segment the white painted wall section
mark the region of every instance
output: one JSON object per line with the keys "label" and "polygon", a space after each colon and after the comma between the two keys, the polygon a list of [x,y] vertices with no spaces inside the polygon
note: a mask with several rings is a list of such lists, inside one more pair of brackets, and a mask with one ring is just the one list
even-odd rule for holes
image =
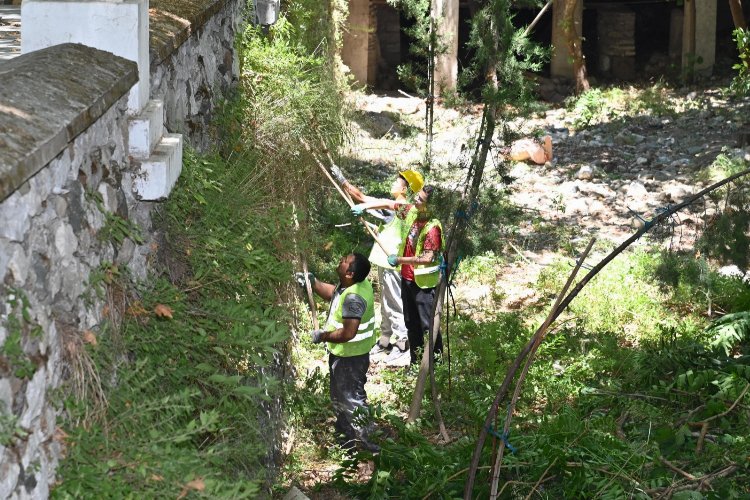
{"label": "white painted wall section", "polygon": [[22,54],[63,43],[79,43],[109,52],[137,63],[139,76],[139,81],[130,92],[128,100],[129,113],[138,113],[146,104],[149,98],[150,65],[149,56],[149,25],[148,0],[24,0],[21,9],[21,34]]}
{"label": "white painted wall section", "polygon": [[181,172],[182,164],[182,134],[165,134],[148,159],[141,161],[133,178],[133,188],[137,198],[148,201],[156,201],[166,199],[174,186]]}
{"label": "white painted wall section", "polygon": [[161,138],[164,131],[164,110],[163,101],[159,100],[150,100],[140,113],[129,120],[129,152],[134,158],[141,159],[148,158]]}

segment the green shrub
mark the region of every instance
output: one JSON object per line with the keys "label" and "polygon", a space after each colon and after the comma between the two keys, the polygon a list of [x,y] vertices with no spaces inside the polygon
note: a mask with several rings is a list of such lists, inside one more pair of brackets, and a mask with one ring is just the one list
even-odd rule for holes
{"label": "green shrub", "polygon": [[[162,250],[163,274],[143,283],[128,283],[126,272],[119,272],[119,283],[108,283],[128,304],[119,311],[124,317],[121,328],[101,337],[93,353],[108,402],[106,414],[89,426],[71,427],[68,458],[60,465],[62,484],[53,491],[56,498],[98,495],[123,497],[138,496],[175,496],[191,490],[212,498],[253,498],[268,478],[265,461],[272,438],[261,409],[265,401],[277,394],[274,360],[287,337],[287,313],[277,306],[281,283],[287,282],[292,269],[280,259],[285,247],[279,247],[275,232],[290,224],[281,214],[257,219],[247,217],[257,200],[242,196],[234,180],[246,166],[227,162],[217,157],[200,157],[186,150],[183,174],[166,207],[162,221],[169,244]],[[79,407],[71,403],[69,410],[75,414]]]}
{"label": "green shrub", "polygon": [[750,94],[750,29],[737,28],[733,32],[733,37],[738,49],[739,57],[739,62],[731,67],[738,72],[732,82],[730,88],[733,92],[739,95],[746,95]]}

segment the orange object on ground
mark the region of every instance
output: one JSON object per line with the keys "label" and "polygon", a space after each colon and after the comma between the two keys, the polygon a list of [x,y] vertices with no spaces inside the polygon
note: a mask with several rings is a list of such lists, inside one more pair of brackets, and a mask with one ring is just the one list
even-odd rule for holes
{"label": "orange object on ground", "polygon": [[510,158],[515,161],[524,161],[529,160],[541,165],[552,159],[552,146],[551,137],[548,135],[543,138],[543,144],[538,143],[532,139],[521,139],[512,143],[510,150]]}

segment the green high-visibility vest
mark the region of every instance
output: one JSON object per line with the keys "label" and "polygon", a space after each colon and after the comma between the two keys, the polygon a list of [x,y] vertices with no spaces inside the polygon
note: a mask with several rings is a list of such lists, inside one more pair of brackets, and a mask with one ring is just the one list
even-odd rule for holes
{"label": "green high-visibility vest", "polygon": [[[440,277],[440,266],[441,254],[445,249],[445,241],[441,223],[438,219],[431,219],[423,226],[418,237],[415,252],[415,256],[422,255],[425,240],[427,235],[432,228],[436,227],[440,228],[441,241],[439,250],[437,250],[435,260],[428,264],[418,265],[414,265],[414,282],[421,288],[433,288],[439,283]],[[403,237],[404,243],[412,224],[416,221],[418,214],[416,207],[412,207],[405,219],[403,226],[404,230]],[[403,254],[403,247],[401,251]]]}
{"label": "green high-visibility vest", "polygon": [[388,262],[388,256],[392,254],[400,255],[403,250],[403,230],[404,220],[394,215],[391,221],[386,224],[380,229],[378,237],[379,241],[385,246],[389,253],[384,252],[379,243],[375,242],[370,252],[369,261],[374,264],[382,268],[389,269],[395,269]]}
{"label": "green high-visibility vest", "polygon": [[368,353],[377,341],[375,316],[374,311],[374,296],[371,283],[366,279],[347,288],[332,302],[328,319],[324,328],[327,331],[332,331],[343,327],[343,305],[345,297],[350,294],[355,293],[364,299],[366,303],[366,309],[362,317],[355,337],[344,343],[327,343],[329,351],[335,355],[342,357],[350,357]]}

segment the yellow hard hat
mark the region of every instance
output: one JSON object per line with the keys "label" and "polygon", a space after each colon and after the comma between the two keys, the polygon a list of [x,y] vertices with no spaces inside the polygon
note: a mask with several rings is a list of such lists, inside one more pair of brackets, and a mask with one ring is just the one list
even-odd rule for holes
{"label": "yellow hard hat", "polygon": [[409,186],[414,193],[418,193],[422,189],[424,185],[424,181],[423,176],[419,173],[413,170],[409,169],[398,173],[408,182]]}

